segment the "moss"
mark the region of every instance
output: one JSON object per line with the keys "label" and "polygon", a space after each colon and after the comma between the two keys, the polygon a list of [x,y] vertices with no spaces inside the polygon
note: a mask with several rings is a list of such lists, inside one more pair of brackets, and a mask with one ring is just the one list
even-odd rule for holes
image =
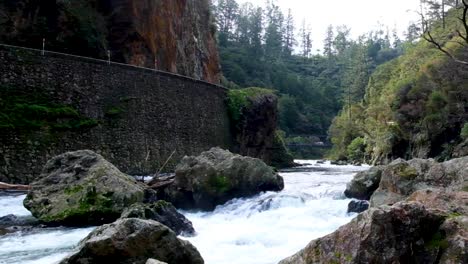
{"label": "moss", "polygon": [[467,192],[468,192],[468,186],[464,186],[462,189],[462,191]]}
{"label": "moss", "polygon": [[208,186],[209,190],[215,193],[223,193],[227,192],[230,188],[230,184],[229,180],[226,176],[220,175],[214,175],[216,176],[211,176],[208,180]]}
{"label": "moss", "polygon": [[124,110],[122,108],[113,106],[113,107],[108,108],[105,113],[106,116],[110,117],[114,117],[119,116],[122,112],[123,114]]}
{"label": "moss", "polygon": [[398,167],[396,169],[395,167],[395,172],[399,177],[407,179],[413,179],[417,177],[418,175],[418,173],[416,169],[406,164],[400,164],[396,166]]}
{"label": "moss", "polygon": [[449,219],[455,218],[458,217],[463,216],[463,214],[457,212],[453,212],[449,214],[448,214],[446,218]]}
{"label": "moss", "polygon": [[259,96],[268,95],[274,94],[274,91],[269,89],[254,87],[249,88],[229,90],[228,95],[228,107],[230,116],[236,123],[241,119],[242,111],[244,108],[248,107],[252,100]]}
{"label": "moss", "polygon": [[83,190],[84,187],[81,185],[76,185],[78,186],[68,187],[64,190],[64,193],[68,195],[77,193]]}
{"label": "moss", "polygon": [[0,100],[0,128],[7,129],[16,129],[28,131],[43,130],[66,130],[87,129],[98,125],[98,121],[87,117],[81,116],[76,109],[68,105],[53,103],[51,99],[41,94],[27,95],[16,94],[12,87],[0,87],[2,97]]}
{"label": "moss", "polygon": [[445,238],[443,234],[439,231],[438,230],[431,238],[431,239],[425,242],[425,247],[429,249],[443,249],[441,250],[448,248],[448,242]]}

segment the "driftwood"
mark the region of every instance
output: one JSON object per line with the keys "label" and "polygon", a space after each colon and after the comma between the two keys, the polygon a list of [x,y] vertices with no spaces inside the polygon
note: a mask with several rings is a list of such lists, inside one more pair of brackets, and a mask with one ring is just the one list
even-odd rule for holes
{"label": "driftwood", "polygon": [[149,185],[151,189],[159,189],[167,186],[172,184],[175,180],[175,175],[170,175],[172,176],[160,177],[155,177],[147,184]]}
{"label": "driftwood", "polygon": [[0,183],[0,190],[18,190],[25,191],[30,190],[31,187],[28,185],[23,185],[9,184],[1,182]]}

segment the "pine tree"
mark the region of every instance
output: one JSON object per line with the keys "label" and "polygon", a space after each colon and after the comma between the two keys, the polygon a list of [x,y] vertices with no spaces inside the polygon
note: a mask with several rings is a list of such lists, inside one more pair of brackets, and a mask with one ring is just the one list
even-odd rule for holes
{"label": "pine tree", "polygon": [[292,15],[291,9],[289,9],[288,12],[284,27],[284,37],[283,35],[284,43],[284,52],[286,56],[290,56],[292,53],[296,44],[296,41],[294,32],[295,30],[294,19]]}
{"label": "pine tree", "polygon": [[308,58],[311,56],[312,48],[312,40],[310,27],[307,25],[305,20],[303,20],[302,26],[300,31],[301,39],[301,43],[302,55],[304,58]]}

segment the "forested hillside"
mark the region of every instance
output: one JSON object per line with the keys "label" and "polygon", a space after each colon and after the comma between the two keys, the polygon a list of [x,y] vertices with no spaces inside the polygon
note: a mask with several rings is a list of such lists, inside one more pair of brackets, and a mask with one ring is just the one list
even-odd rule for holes
{"label": "forested hillside", "polygon": [[[403,43],[393,31],[383,27],[361,36],[357,39],[351,39],[351,29],[343,25],[329,27],[326,36],[323,36],[323,47],[314,45],[318,40],[311,39],[311,29],[315,25],[307,25],[305,21],[299,28],[291,12],[283,13],[273,0],[268,2],[265,8],[255,6],[249,3],[240,5],[234,0],[216,0],[213,7],[217,23],[217,30],[222,69],[224,76],[223,84],[231,88],[262,87],[276,90],[280,97],[280,128],[286,132],[288,137],[315,135],[326,135],[331,122],[343,105],[358,102],[362,99],[370,75],[377,66],[398,56],[403,52]],[[410,39],[415,34],[410,32]]]}
{"label": "forested hillside", "polygon": [[[384,163],[397,158],[424,158],[433,157],[443,160],[458,156],[462,156],[467,147],[468,129],[468,65],[455,60],[468,61],[468,38],[464,39],[466,31],[460,19],[467,15],[460,10],[452,9],[449,13],[427,21],[425,37],[410,47],[404,55],[377,68],[371,77],[363,100],[343,109],[340,115],[334,121],[330,131],[334,147],[333,158],[376,163]],[[445,54],[433,44],[429,42],[432,38],[447,54]]]}

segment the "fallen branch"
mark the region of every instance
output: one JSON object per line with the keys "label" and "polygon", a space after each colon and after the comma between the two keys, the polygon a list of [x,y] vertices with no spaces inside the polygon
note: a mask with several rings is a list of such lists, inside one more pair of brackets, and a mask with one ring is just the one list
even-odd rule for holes
{"label": "fallen branch", "polygon": [[167,186],[172,184],[175,180],[175,175],[170,175],[172,176],[162,177],[156,177],[148,183],[151,189],[159,189]]}
{"label": "fallen branch", "polygon": [[1,182],[0,183],[0,190],[30,190],[31,187],[28,185],[21,185],[9,184]]}

